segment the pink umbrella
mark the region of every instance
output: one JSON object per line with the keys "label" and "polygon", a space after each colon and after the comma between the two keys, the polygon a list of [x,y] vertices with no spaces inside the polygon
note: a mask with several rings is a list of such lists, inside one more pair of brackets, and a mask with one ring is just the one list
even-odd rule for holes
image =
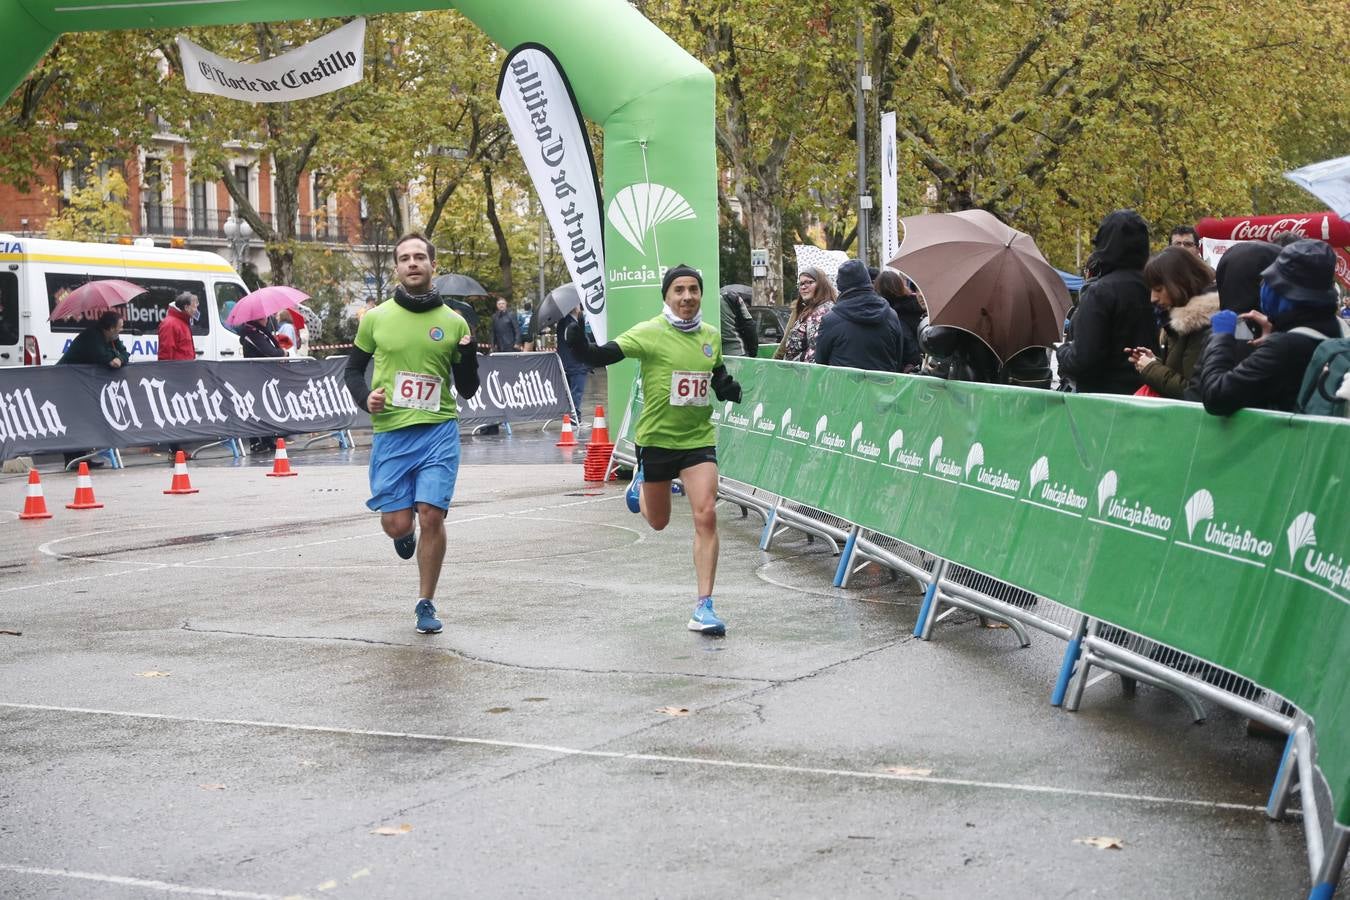
{"label": "pink umbrella", "polygon": [[50,314],[50,320],[86,318],[94,318],[114,306],[125,304],[130,300],[148,292],[146,288],[128,281],[117,279],[104,279],[86,282],[65,295]]}
{"label": "pink umbrella", "polygon": [[266,318],[284,309],[296,309],[303,301],[310,299],[308,295],[297,289],[287,286],[276,285],[265,287],[246,295],[237,302],[227,317],[227,323],[231,325],[240,325],[247,322]]}

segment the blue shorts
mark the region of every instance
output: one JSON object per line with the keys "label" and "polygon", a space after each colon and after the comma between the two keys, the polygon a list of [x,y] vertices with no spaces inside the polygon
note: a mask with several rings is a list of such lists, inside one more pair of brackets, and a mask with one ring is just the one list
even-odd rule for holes
{"label": "blue shorts", "polygon": [[445,510],[449,507],[455,486],[461,453],[458,422],[452,419],[441,423],[415,425],[391,431],[374,433],[369,474],[371,497],[366,504],[371,510],[389,512],[412,508],[415,503],[427,504]]}

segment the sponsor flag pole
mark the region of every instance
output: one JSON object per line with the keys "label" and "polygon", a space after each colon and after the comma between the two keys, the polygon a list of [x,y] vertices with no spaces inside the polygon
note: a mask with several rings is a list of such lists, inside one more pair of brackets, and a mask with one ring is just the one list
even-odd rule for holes
{"label": "sponsor flag pole", "polygon": [[497,86],[497,97],[582,303],[593,333],[601,344],[608,340],[603,223],[600,212],[600,190],[592,149],[571,85],[556,58],[543,44],[527,43],[514,48],[503,63]]}

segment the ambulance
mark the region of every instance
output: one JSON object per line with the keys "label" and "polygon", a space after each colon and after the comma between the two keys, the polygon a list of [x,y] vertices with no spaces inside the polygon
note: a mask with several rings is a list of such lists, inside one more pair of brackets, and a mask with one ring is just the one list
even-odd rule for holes
{"label": "ambulance", "polygon": [[211,360],[242,358],[238,337],[224,323],[225,314],[248,290],[233,268],[215,253],[153,247],[149,243],[128,245],[72,242],[37,239],[0,233],[0,367],[56,364],[78,332],[89,323],[50,320],[50,312],[69,291],[90,280],[120,278],[145,287],[148,292],[122,307],[125,319],[121,337],[134,362],[156,360],[158,352],[157,330],[174,296],[186,290],[199,296],[199,317],[191,324],[197,358]]}

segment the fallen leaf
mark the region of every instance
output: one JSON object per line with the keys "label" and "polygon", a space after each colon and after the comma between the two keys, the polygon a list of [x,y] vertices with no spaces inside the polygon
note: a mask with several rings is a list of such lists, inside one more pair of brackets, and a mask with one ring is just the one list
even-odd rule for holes
{"label": "fallen leaf", "polygon": [[983,626],[984,628],[993,630],[1000,629],[1008,629],[1011,627],[1005,622],[994,620],[986,620]]}
{"label": "fallen leaf", "polygon": [[223,784],[199,784],[199,788],[210,791],[223,791],[227,787]]}
{"label": "fallen leaf", "polygon": [[406,834],[413,830],[413,826],[407,822],[397,826],[383,826],[373,830],[369,833],[376,835],[391,836],[396,836]]}
{"label": "fallen leaf", "polygon": [[328,891],[338,887],[338,882],[331,879],[322,883],[316,887],[316,890],[321,891]]}
{"label": "fallen leaf", "polygon": [[317,761],[309,760],[301,760],[299,763],[300,766],[307,767],[316,767],[320,765]]}
{"label": "fallen leaf", "polygon": [[523,702],[545,702],[550,698],[544,697],[526,697]]}
{"label": "fallen leaf", "polygon": [[149,678],[169,677],[171,673],[162,671],[152,670],[136,673],[138,677]]}
{"label": "fallen leaf", "polygon": [[361,878],[367,877],[371,874],[369,868],[364,868],[352,874],[349,879],[350,880],[354,881]]}
{"label": "fallen leaf", "polygon": [[925,768],[901,766],[888,767],[883,770],[885,773],[900,776],[913,776],[924,777],[932,775],[933,770],[929,768]]}
{"label": "fallen leaf", "polygon": [[1073,842],[1096,848],[1102,850],[1113,849],[1118,850],[1123,849],[1124,843],[1122,839],[1114,837],[1087,837],[1085,838],[1074,838]]}
{"label": "fallen leaf", "polygon": [[498,714],[508,712],[512,709],[509,707],[492,707],[485,711],[491,714]]}
{"label": "fallen leaf", "polygon": [[19,636],[23,634],[21,631],[10,630],[6,630],[0,629],[0,635]]}
{"label": "fallen leaf", "polygon": [[690,708],[680,707],[669,706],[658,708],[656,711],[663,714],[674,717],[688,716],[690,713]]}

